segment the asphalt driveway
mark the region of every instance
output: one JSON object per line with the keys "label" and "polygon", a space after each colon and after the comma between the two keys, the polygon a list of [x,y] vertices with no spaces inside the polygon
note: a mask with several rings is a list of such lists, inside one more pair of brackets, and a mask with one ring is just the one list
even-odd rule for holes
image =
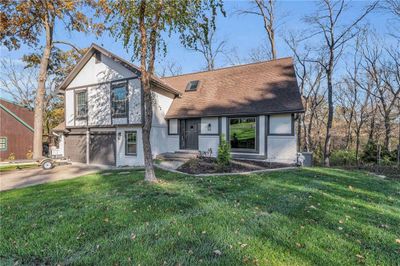
{"label": "asphalt driveway", "polygon": [[0,173],[0,191],[9,190],[11,189],[24,187],[50,182],[69,179],[107,169],[110,168],[106,166],[92,165],[81,164],[77,163],[72,163],[74,164],[58,166],[50,170],[44,170],[40,168],[21,170],[17,170],[8,172]]}

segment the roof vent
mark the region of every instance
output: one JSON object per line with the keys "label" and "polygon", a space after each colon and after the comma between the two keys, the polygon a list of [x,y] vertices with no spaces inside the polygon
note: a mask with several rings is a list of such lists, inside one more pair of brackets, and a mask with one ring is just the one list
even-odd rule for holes
{"label": "roof vent", "polygon": [[186,88],[186,91],[196,91],[200,82],[199,80],[193,80],[195,81],[191,81],[187,84]]}

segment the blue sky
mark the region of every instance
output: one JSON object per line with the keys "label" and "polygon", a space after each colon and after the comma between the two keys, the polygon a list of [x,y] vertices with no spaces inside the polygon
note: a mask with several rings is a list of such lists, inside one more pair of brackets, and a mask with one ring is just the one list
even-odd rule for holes
{"label": "blue sky", "polygon": [[[240,57],[247,57],[251,49],[258,47],[261,43],[266,41],[266,35],[263,27],[261,18],[256,16],[235,14],[235,11],[248,7],[249,2],[245,1],[225,1],[225,8],[227,12],[227,17],[219,16],[217,20],[217,35],[218,39],[227,41],[226,50],[236,49]],[[281,37],[291,31],[303,31],[308,26],[301,20],[304,16],[312,13],[316,8],[316,2],[310,1],[278,1],[278,22],[282,24],[277,31],[277,42],[278,58],[292,55]],[[173,61],[182,67],[183,73],[192,72],[204,69],[205,63],[199,54],[186,49],[181,45],[177,36],[173,35],[172,37],[167,39],[168,51],[166,58],[157,58],[162,65],[164,61]],[[101,45],[107,49],[125,58],[130,59],[129,55],[122,46],[122,42],[111,37],[106,34],[98,39],[93,34],[82,34],[65,32],[61,27],[57,27],[54,37],[55,40],[67,40],[75,44],[79,47],[87,47],[93,42]],[[382,36],[386,36],[389,23],[389,16],[381,12],[375,12],[369,15],[366,21]],[[6,57],[15,60],[20,59],[23,55],[32,51],[32,48],[24,46],[16,51],[9,51],[4,47],[0,48],[1,57]],[[344,19],[350,22],[362,9],[369,2],[363,1],[354,1],[350,3],[352,7],[350,11],[346,13]],[[217,67],[230,65],[224,56],[220,56],[217,61]],[[287,14],[283,19],[279,20],[282,14]]]}

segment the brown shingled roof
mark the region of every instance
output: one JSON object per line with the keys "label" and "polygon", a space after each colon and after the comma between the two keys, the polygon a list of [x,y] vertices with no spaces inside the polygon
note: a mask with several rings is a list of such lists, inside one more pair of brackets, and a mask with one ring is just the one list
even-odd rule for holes
{"label": "brown shingled roof", "polygon": [[[284,58],[275,60],[223,68],[211,71],[199,72],[164,78],[162,80],[182,93],[181,98],[175,98],[166,116],[167,119],[177,118],[231,115],[245,115],[298,112],[304,112],[298,87],[294,69],[292,58]],[[186,87],[189,82],[194,80],[201,80],[196,91],[185,92]]]}

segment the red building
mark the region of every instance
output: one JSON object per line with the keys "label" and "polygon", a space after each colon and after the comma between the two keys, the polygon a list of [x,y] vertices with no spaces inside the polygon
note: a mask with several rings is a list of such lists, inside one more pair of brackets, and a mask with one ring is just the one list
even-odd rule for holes
{"label": "red building", "polygon": [[27,159],[29,154],[33,149],[33,140],[34,112],[27,108],[0,98],[0,160],[6,160],[10,157],[15,157],[15,159]]}

